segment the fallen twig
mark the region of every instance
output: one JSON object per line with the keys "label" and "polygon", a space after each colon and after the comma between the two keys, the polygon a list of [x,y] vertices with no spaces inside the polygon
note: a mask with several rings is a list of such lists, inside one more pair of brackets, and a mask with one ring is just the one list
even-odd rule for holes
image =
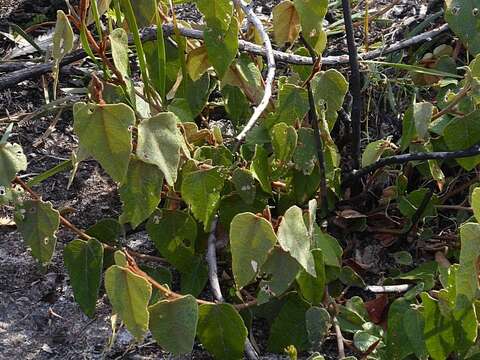
{"label": "fallen twig", "polygon": [[342,359],[345,358],[344,340],[339,323],[336,317],[334,315],[333,320],[333,322],[335,330],[337,340],[338,354],[338,359]]}
{"label": "fallen twig", "polygon": [[368,291],[375,293],[399,293],[407,291],[411,286],[410,284],[404,284],[400,285],[394,285],[382,286],[372,285],[366,286],[365,290]]}
{"label": "fallen twig", "polygon": [[242,8],[247,17],[249,22],[256,28],[263,42],[266,51],[267,67],[267,75],[265,81],[265,86],[263,98],[259,104],[255,109],[250,119],[242,131],[236,136],[236,140],[240,142],[245,138],[247,134],[254,126],[269,104],[270,99],[272,95],[272,89],[276,71],[276,65],[271,42],[268,34],[261,21],[250,6],[242,0],[235,0],[235,3]]}
{"label": "fallen twig", "polygon": [[[37,77],[52,71],[53,66],[53,62],[43,64],[33,65],[31,61],[22,63],[18,63],[14,66],[16,70],[8,73],[0,77],[0,90],[11,87],[23,81]],[[384,47],[365,53],[359,55],[360,59],[365,60],[371,60],[382,56],[423,42],[428,41],[449,29],[447,23],[434,29],[405,40],[399,41],[392,45]],[[276,61],[286,63],[301,65],[313,65],[311,57],[297,55],[289,53],[273,50],[273,55]],[[245,52],[266,57],[267,52],[264,47],[243,40],[239,40],[239,50]],[[83,59],[88,56],[83,50],[79,49],[64,57],[60,65],[61,67]],[[327,56],[322,58],[323,65],[341,65],[349,62],[348,55],[341,55],[337,56]],[[180,27],[179,32],[182,36],[195,39],[203,39],[203,32],[199,30],[191,29]],[[156,39],[156,27],[150,27],[142,30],[142,41],[150,41]],[[167,24],[163,26],[165,36],[171,36],[174,30],[172,24]],[[3,67],[3,71],[8,71],[14,67]]]}
{"label": "fallen twig", "polygon": [[372,164],[358,170],[354,170],[346,176],[342,183],[343,188],[353,181],[362,177],[376,170],[388,165],[398,164],[402,164],[413,161],[430,160],[443,160],[470,157],[480,155],[480,144],[471,147],[471,148],[464,150],[448,152],[427,152],[404,154],[383,158]]}

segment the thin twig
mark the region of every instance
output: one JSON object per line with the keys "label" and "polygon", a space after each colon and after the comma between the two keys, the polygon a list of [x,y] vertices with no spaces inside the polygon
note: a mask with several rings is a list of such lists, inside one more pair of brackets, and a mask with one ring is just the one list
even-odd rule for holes
{"label": "thin twig", "polygon": [[268,34],[259,18],[255,13],[250,5],[246,4],[243,0],[235,0],[236,5],[240,6],[246,15],[248,20],[257,30],[263,42],[266,51],[267,65],[267,75],[265,81],[265,86],[263,98],[259,104],[255,109],[250,119],[244,128],[236,137],[237,143],[243,141],[249,131],[253,128],[260,117],[268,106],[272,95],[272,91],[273,83],[275,78],[276,70],[275,58],[274,57],[272,45]]}
{"label": "thin twig", "polygon": [[[52,71],[54,63],[50,62],[44,64],[32,65],[31,61],[22,63],[18,63],[14,66],[5,68],[4,71],[8,71],[12,68],[17,69],[0,77],[0,90],[8,88],[26,80],[32,79]],[[435,37],[448,30],[448,24],[444,24],[434,29],[405,40],[399,41],[392,45],[384,47],[365,53],[359,55],[362,60],[369,60],[377,58],[426,41],[430,41]],[[313,65],[312,59],[307,56],[302,56],[274,50],[273,54],[276,61],[286,63],[301,65]],[[243,40],[239,40],[239,50],[245,52],[255,55],[266,57],[267,52],[264,47]],[[88,55],[81,48],[64,57],[60,63],[60,67],[64,66],[83,59]],[[341,65],[349,62],[348,55],[341,55],[337,56],[329,56],[322,58],[323,65]],[[188,28],[180,27],[179,31],[182,36],[194,39],[203,39],[203,31]],[[142,42],[156,40],[156,27],[149,27],[142,30]],[[173,34],[173,25],[166,23],[163,27],[165,36],[169,36]]]}
{"label": "thin twig", "polygon": [[344,187],[353,181],[362,177],[376,170],[388,165],[398,164],[402,164],[413,161],[428,160],[443,160],[470,157],[480,155],[480,145],[475,145],[466,150],[447,152],[425,152],[405,154],[382,158],[376,162],[359,170],[355,170],[346,176],[342,184]]}
{"label": "thin twig", "polygon": [[363,109],[363,103],[361,93],[361,81],[357,49],[356,47],[350,5],[350,0],[342,0],[343,14],[344,18],[350,66],[351,70],[350,83],[350,91],[353,99],[351,116],[352,132],[352,152],[353,168],[358,169],[360,165],[361,135],[361,120]]}
{"label": "thin twig", "polygon": [[215,233],[218,221],[218,215],[215,215],[211,225],[210,233],[208,239],[208,243],[206,259],[208,264],[208,273],[210,285],[214,296],[217,302],[224,302],[225,300],[222,294],[218,277],[218,270],[216,256],[216,240]]}

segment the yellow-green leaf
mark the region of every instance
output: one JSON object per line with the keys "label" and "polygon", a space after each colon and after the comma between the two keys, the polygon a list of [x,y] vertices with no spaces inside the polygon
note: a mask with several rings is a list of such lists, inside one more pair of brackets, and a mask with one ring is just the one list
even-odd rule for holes
{"label": "yellow-green leaf", "polygon": [[120,223],[131,223],[132,227],[135,228],[152,214],[160,202],[163,183],[163,173],[154,165],[149,164],[137,159],[131,159],[126,177],[119,190],[120,197],[123,204],[123,211],[120,217]]}
{"label": "yellow-green leaf", "polygon": [[18,229],[21,233],[32,252],[32,256],[39,260],[42,265],[47,264],[52,258],[56,243],[56,236],[55,234],[58,229],[60,222],[60,215],[58,211],[54,209],[50,202],[44,202],[40,200],[29,200],[17,204],[15,219],[16,224]]}
{"label": "yellow-green leaf", "polygon": [[316,278],[315,261],[310,249],[311,241],[308,234],[308,230],[304,222],[302,210],[298,206],[293,206],[286,211],[278,229],[278,240],[280,245],[283,249],[291,254],[307,272],[307,273]]}
{"label": "yellow-green leaf", "polygon": [[74,105],[73,111],[74,117],[74,129],[79,138],[81,146],[98,161],[110,176],[117,182],[122,182],[126,176],[132,147],[132,139],[131,128],[135,122],[135,115],[132,109],[124,104],[112,104],[104,105],[88,104],[79,102]]}
{"label": "yellow-green leaf", "polygon": [[0,144],[0,186],[9,186],[11,182],[15,177],[19,171],[23,171],[27,169],[27,159],[23,152],[22,148],[19,144],[6,142],[8,143]]}
{"label": "yellow-green leaf", "polygon": [[143,120],[138,127],[138,135],[137,156],[142,160],[147,163],[155,165],[162,171],[168,184],[172,186],[175,184],[177,177],[181,145],[177,130],[178,119],[172,112],[165,112],[157,115],[149,119]]}
{"label": "yellow-green leaf", "polygon": [[229,360],[242,359],[244,347],[247,335],[247,330],[241,317],[232,305],[228,304],[205,304],[200,306],[199,311],[198,334],[199,339],[206,349],[213,355],[215,359],[224,360]]}
{"label": "yellow-green leaf", "polygon": [[274,38],[278,45],[282,46],[286,43],[292,43],[296,41],[299,35],[300,31],[300,21],[298,13],[292,1],[287,0],[280,3],[273,8],[273,18]]}
{"label": "yellow-green leaf", "polygon": [[232,257],[232,269],[236,284],[240,288],[249,284],[255,277],[267,259],[269,253],[277,242],[277,238],[271,224],[267,220],[252,213],[242,213],[235,216],[230,226],[230,241]]}
{"label": "yellow-green leaf", "polygon": [[170,300],[163,300],[149,307],[150,317],[150,328],[153,337],[158,343],[163,348],[167,351],[176,355],[186,354],[192,352],[197,328],[198,316],[198,307],[195,297],[188,295],[181,298]]}
{"label": "yellow-green leaf", "polygon": [[92,238],[88,241],[78,240],[71,241],[64,249],[64,262],[70,277],[70,283],[74,292],[74,296],[76,301],[87,316],[93,317],[95,310],[100,284],[103,266],[103,245],[97,240]]}
{"label": "yellow-green leaf", "polygon": [[220,193],[224,184],[224,178],[219,168],[213,168],[208,170],[200,170],[188,173],[184,178],[182,182],[181,190],[183,198],[190,207],[194,216],[204,224],[204,230],[208,231],[214,215],[217,210],[220,199]]}
{"label": "yellow-green leaf", "polygon": [[118,314],[124,323],[127,329],[136,339],[140,340],[148,329],[149,319],[149,313],[147,309],[152,292],[152,288],[149,282],[141,276],[134,274],[131,270],[117,265],[112,265],[105,273],[105,288],[109,299],[113,307],[114,312]]}

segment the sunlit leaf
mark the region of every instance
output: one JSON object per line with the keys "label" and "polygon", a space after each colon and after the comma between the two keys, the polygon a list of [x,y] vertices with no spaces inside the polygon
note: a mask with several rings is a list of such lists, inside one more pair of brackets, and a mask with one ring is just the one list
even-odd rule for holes
{"label": "sunlit leaf", "polygon": [[232,257],[232,270],[237,286],[241,288],[247,285],[254,279],[261,267],[265,262],[269,253],[277,241],[272,225],[267,220],[252,213],[243,213],[235,216],[230,227],[230,242]]}

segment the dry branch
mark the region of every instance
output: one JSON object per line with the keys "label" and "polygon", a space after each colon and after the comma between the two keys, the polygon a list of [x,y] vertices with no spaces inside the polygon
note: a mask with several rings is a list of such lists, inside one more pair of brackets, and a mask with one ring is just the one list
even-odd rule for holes
{"label": "dry branch", "polygon": [[353,181],[362,177],[376,170],[388,165],[402,164],[413,161],[432,160],[443,160],[470,157],[480,155],[480,144],[477,144],[468,149],[464,150],[448,152],[427,152],[404,154],[383,158],[372,164],[358,170],[354,170],[349,174],[347,175],[342,184],[344,187],[348,185]]}
{"label": "dry branch", "polygon": [[[43,64],[33,65],[31,61],[21,63],[17,63],[13,67],[10,63],[8,66],[0,64],[0,72],[8,72],[8,73],[0,77],[0,90],[6,89],[26,80],[35,78],[52,71],[53,66],[53,62]],[[400,41],[392,45],[384,47],[365,53],[359,54],[360,60],[371,60],[396,51],[427,41],[431,41],[431,39],[448,30],[448,25],[444,24],[434,29],[405,40]],[[302,65],[313,65],[311,57],[297,55],[279,51],[273,50],[273,55],[276,61],[286,63]],[[267,52],[264,47],[245,41],[239,39],[239,50],[245,52],[266,57]],[[329,56],[322,58],[322,64],[327,65],[338,65],[347,64],[349,61],[348,55],[341,55],[339,56]],[[60,66],[64,66],[83,59],[88,55],[82,50],[76,50],[63,59]],[[179,31],[182,36],[195,39],[203,39],[203,31],[180,27]],[[156,27],[149,27],[142,30],[142,41],[148,41],[156,39]],[[167,24],[163,26],[165,35],[168,36],[172,35],[174,31],[173,25]],[[16,71],[9,72],[13,69]]]}
{"label": "dry branch", "polygon": [[257,30],[263,42],[265,48],[267,63],[267,75],[265,81],[264,95],[260,103],[255,109],[250,119],[242,131],[237,135],[236,140],[240,142],[245,138],[248,133],[254,126],[269,104],[270,99],[272,95],[272,89],[276,71],[276,65],[271,42],[268,34],[261,21],[250,6],[242,0],[235,0],[235,4],[241,7],[243,11],[246,15],[248,20]]}

